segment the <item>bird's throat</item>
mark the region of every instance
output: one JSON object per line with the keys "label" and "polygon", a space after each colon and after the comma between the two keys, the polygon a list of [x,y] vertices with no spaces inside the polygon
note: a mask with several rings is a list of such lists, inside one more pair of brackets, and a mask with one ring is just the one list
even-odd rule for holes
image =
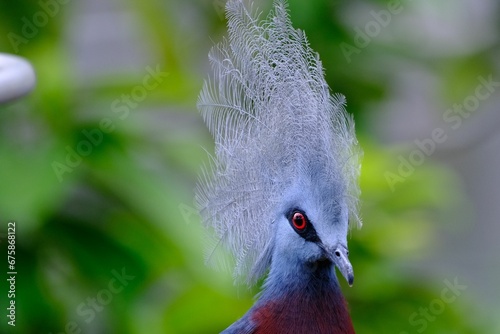
{"label": "bird's throat", "polygon": [[[337,333],[354,333],[352,322],[347,309],[347,305],[342,295],[331,264],[321,262],[303,270],[311,272],[309,276],[299,275],[294,278],[304,282],[287,282],[286,279],[279,282],[267,282],[266,286],[261,297],[253,309],[251,315],[251,319],[256,325],[257,329],[255,333]],[[268,277],[271,281],[273,276]]]}

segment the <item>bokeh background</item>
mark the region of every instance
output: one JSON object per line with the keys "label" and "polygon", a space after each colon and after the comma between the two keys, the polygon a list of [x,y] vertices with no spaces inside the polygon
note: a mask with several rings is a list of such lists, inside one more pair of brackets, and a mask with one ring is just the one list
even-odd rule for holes
{"label": "bokeh background", "polygon": [[[209,70],[207,52],[225,33],[224,0],[82,0],[0,1],[0,51],[24,56],[32,62],[38,75],[38,86],[29,96],[0,107],[0,246],[1,250],[0,333],[217,333],[238,318],[250,307],[258,287],[233,286],[231,273],[214,271],[203,264],[203,232],[193,205],[193,190],[200,167],[212,149],[212,141],[196,109],[197,95]],[[361,179],[363,228],[350,233],[350,255],[357,276],[353,289],[341,282],[358,333],[500,333],[500,256],[500,185],[498,173],[500,169],[500,4],[494,0],[422,0],[418,1],[332,0],[305,1],[289,0],[293,26],[305,30],[313,48],[320,53],[331,89],[347,96],[348,110],[356,119],[358,137],[365,152]],[[7,326],[6,231],[8,221],[17,221],[16,327]],[[256,3],[265,16],[272,2],[261,0]]]}

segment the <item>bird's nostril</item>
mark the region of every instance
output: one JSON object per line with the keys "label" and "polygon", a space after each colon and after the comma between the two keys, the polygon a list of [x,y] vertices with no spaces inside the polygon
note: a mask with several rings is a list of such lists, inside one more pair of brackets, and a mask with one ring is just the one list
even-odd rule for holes
{"label": "bird's nostril", "polygon": [[339,251],[335,251],[335,255],[338,257],[340,257],[340,255],[341,255]]}

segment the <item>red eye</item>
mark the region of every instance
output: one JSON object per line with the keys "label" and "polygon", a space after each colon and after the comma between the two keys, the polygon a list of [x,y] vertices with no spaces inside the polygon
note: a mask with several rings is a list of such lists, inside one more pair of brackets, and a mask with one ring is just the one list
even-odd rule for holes
{"label": "red eye", "polygon": [[297,230],[302,231],[306,228],[307,224],[307,222],[306,218],[302,213],[298,212],[297,212],[293,214],[292,221],[293,225]]}

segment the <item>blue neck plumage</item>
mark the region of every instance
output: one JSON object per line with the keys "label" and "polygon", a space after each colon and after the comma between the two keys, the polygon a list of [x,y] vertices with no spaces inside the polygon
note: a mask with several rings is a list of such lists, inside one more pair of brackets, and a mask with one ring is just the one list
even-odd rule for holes
{"label": "blue neck plumage", "polygon": [[271,270],[263,288],[261,296],[249,313],[248,318],[255,327],[253,333],[304,333],[355,334],[348,311],[346,303],[341,293],[339,284],[335,275],[333,264],[329,262],[323,261],[307,264],[297,264],[291,267],[289,261],[286,266],[279,266],[279,260],[271,265]]}
{"label": "blue neck plumage", "polygon": [[288,295],[296,293],[305,297],[310,294],[311,296],[316,294],[329,292],[341,296],[340,287],[335,273],[335,269],[332,263],[327,261],[308,263],[297,263],[291,267],[289,261],[283,266],[278,259],[271,264],[271,269],[263,287],[263,290],[259,299],[265,300],[270,299],[277,299],[286,298]]}
{"label": "blue neck plumage", "polygon": [[311,263],[301,263],[297,260],[293,261],[293,256],[288,257],[282,253],[271,260],[271,269],[265,282],[259,299],[246,315],[227,329],[223,334],[235,334],[248,333],[259,334],[278,333],[355,334],[348,311],[346,303],[341,293],[332,262],[322,261]]}

